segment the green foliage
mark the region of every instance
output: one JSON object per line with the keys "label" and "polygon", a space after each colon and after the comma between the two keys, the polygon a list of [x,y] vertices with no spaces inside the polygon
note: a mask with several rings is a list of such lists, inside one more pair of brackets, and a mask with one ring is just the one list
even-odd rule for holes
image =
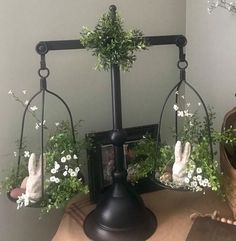
{"label": "green foliage", "polygon": [[[54,209],[64,207],[67,202],[74,196],[79,193],[88,193],[88,188],[80,171],[81,163],[79,156],[82,149],[89,145],[88,141],[79,139],[78,130],[77,126],[74,127],[75,131],[76,143],[74,141],[70,124],[63,121],[57,126],[55,131],[51,134],[49,139],[46,144],[44,153],[46,161],[45,173],[44,177],[45,181],[44,186],[45,191],[44,194],[44,198],[41,204],[41,210],[48,212]],[[27,158],[22,157],[24,160],[19,169],[19,179],[16,178],[16,167],[9,170],[7,175],[0,185],[0,190],[3,192],[9,192],[14,188],[19,186],[24,178],[29,175],[27,170],[28,162]]]}
{"label": "green foliage", "polygon": [[[214,145],[220,142],[235,148],[236,140],[236,129],[230,128],[221,132],[218,132],[213,129],[213,122],[216,114],[209,107],[209,124],[206,118],[201,121],[196,111],[193,115],[187,112],[187,114],[184,118],[183,128],[179,131],[179,138],[183,143],[187,141],[191,143],[191,151],[190,160],[187,167],[188,175],[188,179],[185,187],[194,191],[204,191],[205,188],[210,188],[214,191],[216,191],[224,195],[225,191],[223,189],[223,177],[219,167],[219,161],[212,159],[211,151],[209,143],[210,139]],[[128,168],[128,174],[132,182],[136,182],[140,179],[154,173],[157,179],[162,181],[162,177],[167,173],[172,174],[172,166],[174,162],[174,146],[163,144],[157,146],[156,140],[149,137],[139,141],[134,149],[135,151],[136,157],[133,163]],[[171,187],[176,187],[175,183],[170,180],[163,182]],[[216,155],[216,152],[212,153]],[[210,131],[210,137],[209,134],[209,129]]]}
{"label": "green foliage", "polygon": [[91,30],[87,27],[83,27],[80,40],[83,45],[89,50],[92,50],[93,55],[97,57],[97,64],[96,69],[101,70],[109,70],[111,65],[111,64],[115,64],[120,65],[123,71],[128,71],[132,67],[133,63],[136,59],[135,51],[139,50],[146,49],[146,45],[143,36],[142,32],[139,30],[131,30],[127,32],[124,29],[124,25],[122,20],[118,14],[116,14],[115,19],[110,11],[109,13],[105,14],[98,20],[98,24],[96,25],[95,30]]}

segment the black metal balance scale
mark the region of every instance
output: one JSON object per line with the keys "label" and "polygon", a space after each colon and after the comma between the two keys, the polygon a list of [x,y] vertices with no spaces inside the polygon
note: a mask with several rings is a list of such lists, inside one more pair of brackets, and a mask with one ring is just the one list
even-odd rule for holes
{"label": "black metal balance scale", "polygon": [[[115,169],[113,177],[113,183],[109,189],[106,192],[102,200],[98,203],[96,208],[86,217],[84,224],[84,231],[88,237],[95,241],[143,241],[149,238],[155,231],[157,227],[157,221],[155,216],[150,210],[146,208],[140,196],[135,193],[135,192],[126,181],[127,172],[124,168],[124,160],[123,145],[126,139],[126,134],[122,127],[122,112],[120,74],[120,70],[118,65],[113,64],[111,67],[111,84],[112,104],[113,130],[110,136],[111,142],[114,146],[115,154]],[[84,49],[84,47],[79,40],[64,40],[60,41],[42,41],[37,44],[36,49],[37,53],[41,56],[41,61],[45,59],[45,55],[50,51],[78,49]],[[179,49],[179,63],[186,63],[183,49],[187,42],[185,37],[182,35],[170,35],[166,36],[149,36],[144,38],[151,46],[166,45],[176,45]],[[116,11],[116,7],[114,5],[110,7],[110,11]],[[45,82],[42,87],[42,88],[46,89],[46,76],[44,76]],[[41,66],[41,71],[44,70],[44,66]],[[46,65],[45,70],[47,70]]]}

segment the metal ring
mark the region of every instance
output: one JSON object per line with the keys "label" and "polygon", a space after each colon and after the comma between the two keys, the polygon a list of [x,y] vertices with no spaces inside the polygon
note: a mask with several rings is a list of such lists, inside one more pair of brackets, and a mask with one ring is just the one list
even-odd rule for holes
{"label": "metal ring", "polygon": [[39,76],[42,78],[47,78],[49,76],[50,72],[48,68],[46,67],[44,68],[40,68],[38,71]]}
{"label": "metal ring", "polygon": [[188,67],[188,63],[185,59],[184,61],[180,60],[179,60],[177,64],[177,67],[180,69],[185,69]]}

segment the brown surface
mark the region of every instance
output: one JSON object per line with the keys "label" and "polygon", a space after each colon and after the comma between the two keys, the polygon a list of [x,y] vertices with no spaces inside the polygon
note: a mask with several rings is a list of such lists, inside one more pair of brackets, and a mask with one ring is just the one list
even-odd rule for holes
{"label": "brown surface", "polygon": [[[211,213],[215,210],[218,210],[222,216],[232,219],[232,214],[226,203],[222,202],[218,196],[214,193],[210,192],[204,195],[202,193],[182,192],[166,190],[159,191],[142,195],[144,201],[147,207],[154,212],[158,220],[158,227],[155,233],[147,241],[185,241],[192,224],[192,222],[189,217],[193,213],[197,212],[205,214],[206,213]],[[57,232],[52,240],[53,241],[87,241],[89,240],[83,232],[82,223],[84,218],[94,207],[94,205],[90,205],[87,197],[84,197],[73,203],[67,208]]]}
{"label": "brown surface", "polygon": [[195,220],[193,225],[192,226],[187,238],[186,241],[235,241],[236,239],[236,227],[235,225],[231,225],[213,220],[211,218],[207,217],[201,218],[203,217],[200,217]]}

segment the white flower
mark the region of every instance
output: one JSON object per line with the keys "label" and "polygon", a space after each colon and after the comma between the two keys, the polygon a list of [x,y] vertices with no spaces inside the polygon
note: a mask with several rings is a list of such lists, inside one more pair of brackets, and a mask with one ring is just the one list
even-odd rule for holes
{"label": "white flower", "polygon": [[28,196],[27,195],[23,193],[21,196],[18,196],[18,200],[16,201],[17,205],[17,209],[18,209],[24,206],[28,206],[30,201],[29,200]]}
{"label": "white flower", "polygon": [[60,181],[60,179],[59,178],[55,178],[55,183],[59,183]]}
{"label": "white flower", "polygon": [[192,187],[197,187],[197,182],[196,181],[192,181],[191,184]]}
{"label": "white flower", "polygon": [[65,163],[67,159],[65,159],[67,158],[63,156],[61,159],[61,162],[64,163]]}
{"label": "white flower", "polygon": [[203,173],[202,172],[202,168],[198,167],[196,170],[197,174]]}
{"label": "white flower", "polygon": [[29,101],[30,100],[25,100],[24,104],[27,105],[28,105]]}
{"label": "white flower", "polygon": [[38,130],[40,126],[37,122],[35,125],[35,129]]}
{"label": "white flower", "polygon": [[56,178],[55,176],[51,176],[50,178],[50,182],[55,182]]}
{"label": "white flower", "polygon": [[66,156],[67,161],[68,160],[71,160],[71,155],[70,154]]}
{"label": "white flower", "polygon": [[77,168],[76,166],[75,171],[77,174],[80,170],[80,168],[78,167]]}
{"label": "white flower", "polygon": [[175,103],[173,107],[173,108],[175,111],[179,110],[179,108]]}
{"label": "white flower", "polygon": [[68,165],[65,165],[65,170],[68,170]]}
{"label": "white flower", "polygon": [[16,152],[13,153],[15,158],[17,156],[17,152]]}
{"label": "white flower", "polygon": [[184,117],[184,112],[182,111],[178,111],[177,114],[179,117]]}
{"label": "white flower", "polygon": [[55,122],[55,126],[59,126],[61,124],[59,122]]}
{"label": "white flower", "polygon": [[198,102],[198,106],[201,106],[201,102]]}
{"label": "white flower", "polygon": [[60,167],[60,164],[56,161],[54,163],[54,167],[57,171]]}
{"label": "white flower", "polygon": [[65,171],[63,172],[63,176],[67,176],[67,173],[69,172]]}
{"label": "white flower", "polygon": [[188,175],[187,175],[190,180],[192,177],[192,173],[190,172],[188,172]]}
{"label": "white flower", "polygon": [[195,181],[197,180],[197,177],[195,176],[194,175],[192,179]]}
{"label": "white flower", "polygon": [[71,177],[74,177],[78,174],[76,172],[72,171],[70,174]]}
{"label": "white flower", "polygon": [[196,188],[197,193],[199,191],[200,191],[204,190],[200,187],[198,185]]}
{"label": "white flower", "polygon": [[177,91],[174,93],[177,95],[180,93]]}
{"label": "white flower", "polygon": [[30,157],[30,152],[28,151],[24,151],[24,157]]}
{"label": "white flower", "polygon": [[188,177],[185,177],[184,181],[186,181],[184,182],[188,184],[190,181]]}
{"label": "white flower", "polygon": [[202,176],[201,175],[197,175],[197,180],[200,182],[202,180]]}
{"label": "white flower", "polygon": [[189,103],[188,103],[186,104],[188,108],[191,104]]}
{"label": "white flower", "polygon": [[51,168],[51,173],[54,174],[58,171],[54,168],[52,170]]}
{"label": "white flower", "polygon": [[13,93],[12,90],[9,90],[8,93],[10,95],[14,94]]}
{"label": "white flower", "polygon": [[73,169],[69,168],[68,172],[71,174],[73,171]]}
{"label": "white flower", "polygon": [[51,135],[50,140],[53,140],[54,138],[54,136],[52,136]]}
{"label": "white flower", "polygon": [[73,159],[77,160],[78,158],[76,154],[74,154],[73,157]]}
{"label": "white flower", "polygon": [[37,106],[33,106],[29,108],[33,111],[35,111],[39,108]]}
{"label": "white flower", "polygon": [[185,99],[185,96],[183,95],[180,97],[183,99]]}
{"label": "white flower", "polygon": [[22,93],[25,95],[27,92],[27,90],[22,90]]}

